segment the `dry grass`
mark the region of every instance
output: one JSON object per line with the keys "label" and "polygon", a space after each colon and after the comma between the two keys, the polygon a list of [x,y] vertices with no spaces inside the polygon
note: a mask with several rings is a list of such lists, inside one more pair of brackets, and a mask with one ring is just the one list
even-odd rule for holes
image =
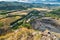
{"label": "dry grass", "polygon": [[16,30],[12,33],[10,33],[3,36],[0,36],[0,40],[4,39],[5,40],[40,40],[41,36],[41,34],[37,33],[38,34],[33,34],[37,32],[36,31],[31,29],[23,28],[21,28]]}
{"label": "dry grass", "polygon": [[13,21],[17,21],[15,20],[22,18],[19,16],[14,16],[16,17],[11,17],[5,18],[0,20],[0,22],[4,23],[3,24],[2,28],[6,29],[5,28],[7,29],[10,25],[10,23],[15,22]]}
{"label": "dry grass", "polygon": [[[18,28],[20,29],[14,30],[14,32],[7,34],[3,36],[0,36],[0,40],[41,40],[42,36],[41,34],[44,32],[37,31],[32,29],[22,28]],[[52,33],[55,34],[58,36],[56,33]],[[47,32],[46,30],[44,33]]]}

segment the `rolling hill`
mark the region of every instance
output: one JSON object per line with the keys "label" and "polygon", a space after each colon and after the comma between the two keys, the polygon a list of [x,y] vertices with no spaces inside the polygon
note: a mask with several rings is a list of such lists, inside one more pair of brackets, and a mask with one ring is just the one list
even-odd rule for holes
{"label": "rolling hill", "polygon": [[57,7],[59,7],[60,5],[60,4],[51,4],[39,3],[29,3],[17,2],[11,2],[1,1],[0,4],[0,10],[17,10],[17,9],[21,10],[31,8],[35,7],[42,8],[52,8],[50,9]]}

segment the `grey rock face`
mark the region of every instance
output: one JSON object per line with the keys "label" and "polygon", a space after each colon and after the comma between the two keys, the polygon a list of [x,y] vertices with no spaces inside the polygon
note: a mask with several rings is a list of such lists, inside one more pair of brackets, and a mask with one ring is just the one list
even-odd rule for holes
{"label": "grey rock face", "polygon": [[43,31],[47,29],[51,31],[60,33],[60,30],[59,32],[60,28],[59,30],[58,28],[53,25],[54,22],[55,24],[55,22],[49,19],[43,20],[38,19],[34,20],[31,24],[33,29],[34,29],[38,30]]}

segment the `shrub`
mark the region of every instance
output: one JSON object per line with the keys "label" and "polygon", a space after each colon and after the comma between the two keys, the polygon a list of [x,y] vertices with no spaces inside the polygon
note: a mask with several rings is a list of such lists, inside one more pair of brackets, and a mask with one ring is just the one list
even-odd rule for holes
{"label": "shrub", "polygon": [[0,22],[0,27],[4,26],[3,25],[3,22]]}

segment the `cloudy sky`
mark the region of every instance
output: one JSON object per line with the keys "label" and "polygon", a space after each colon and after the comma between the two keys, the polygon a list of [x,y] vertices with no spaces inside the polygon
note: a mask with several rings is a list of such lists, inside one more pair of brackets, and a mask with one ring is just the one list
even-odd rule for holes
{"label": "cloudy sky", "polygon": [[16,0],[0,0],[1,1],[18,1]]}
{"label": "cloudy sky", "polygon": [[0,0],[1,1],[14,1],[25,2],[36,2],[47,1],[60,1],[60,0]]}

